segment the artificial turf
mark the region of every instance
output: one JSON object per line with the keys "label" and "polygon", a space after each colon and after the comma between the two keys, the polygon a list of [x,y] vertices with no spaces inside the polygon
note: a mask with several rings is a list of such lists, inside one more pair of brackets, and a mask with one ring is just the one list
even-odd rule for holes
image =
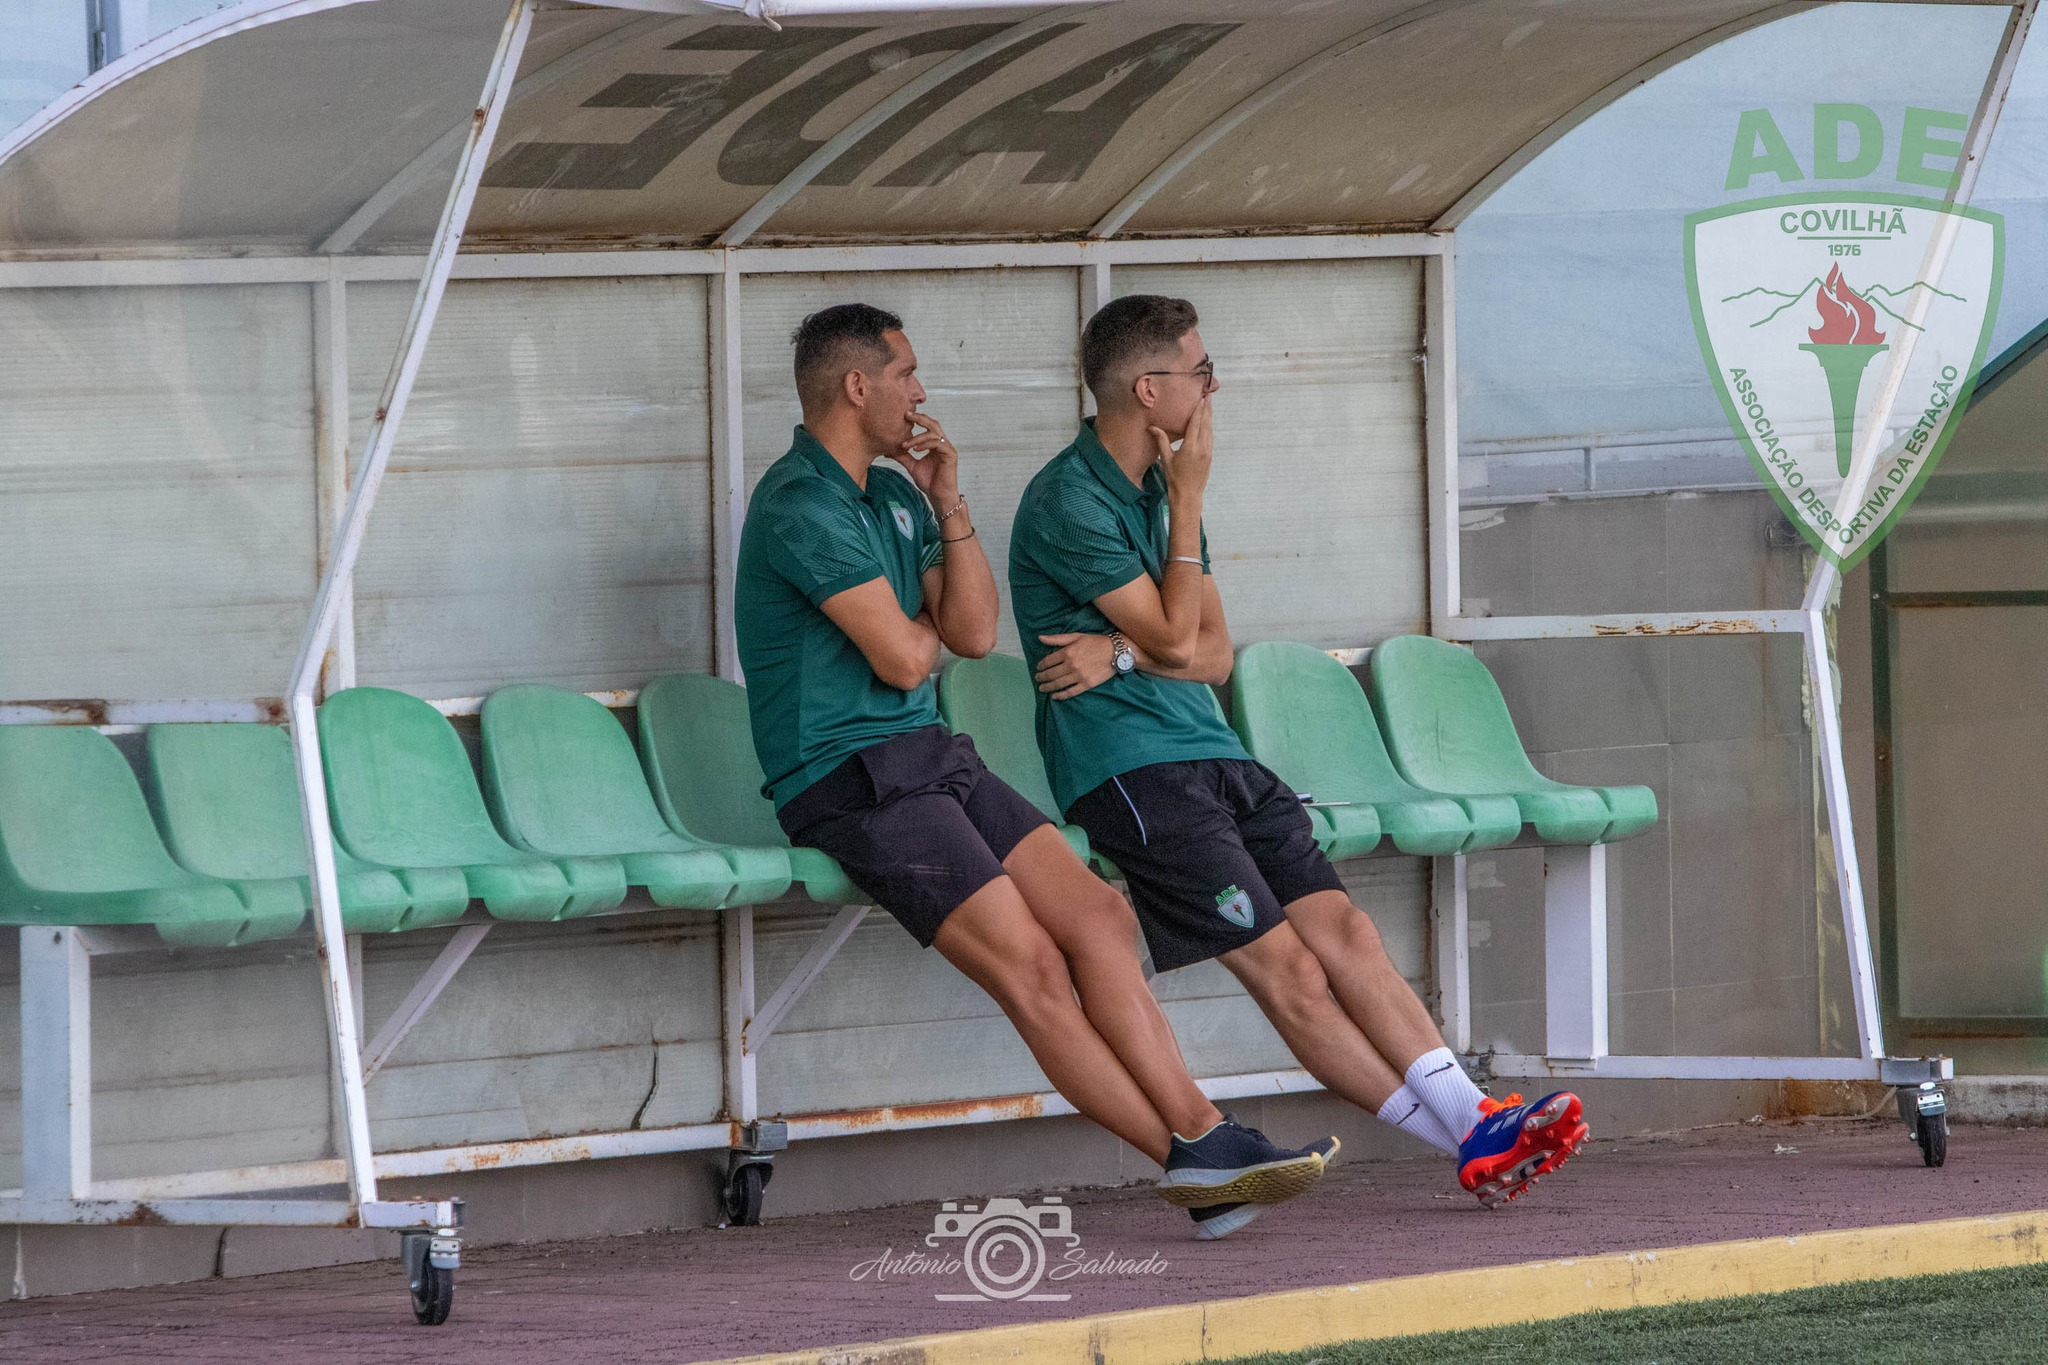
{"label": "artificial turf", "polygon": [[1245,1357],[1240,1365],[1599,1365],[1833,1365],[1898,1365],[1942,1362],[1946,1365],[2035,1365],[2048,1360],[2048,1264],[2017,1268],[1878,1281],[1648,1308],[1599,1312],[1536,1323],[1343,1344],[1301,1352]]}

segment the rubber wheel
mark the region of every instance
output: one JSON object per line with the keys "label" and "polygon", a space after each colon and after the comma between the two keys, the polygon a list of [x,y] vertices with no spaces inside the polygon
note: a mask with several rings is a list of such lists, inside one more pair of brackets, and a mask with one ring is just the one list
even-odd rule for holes
{"label": "rubber wheel", "polygon": [[1943,1167],[1947,1153],[1948,1126],[1945,1114],[1922,1116],[1918,1125],[1917,1141],[1922,1153],[1924,1165],[1931,1168]]}
{"label": "rubber wheel", "polygon": [[451,1310],[454,1292],[455,1272],[451,1269],[435,1267],[430,1263],[422,1268],[421,1279],[411,1286],[411,1304],[417,1320],[421,1325],[440,1325],[446,1322]]}
{"label": "rubber wheel", "polygon": [[769,1168],[761,1163],[748,1163],[737,1167],[729,1176],[725,1192],[725,1211],[728,1223],[737,1226],[756,1226],[760,1224]]}

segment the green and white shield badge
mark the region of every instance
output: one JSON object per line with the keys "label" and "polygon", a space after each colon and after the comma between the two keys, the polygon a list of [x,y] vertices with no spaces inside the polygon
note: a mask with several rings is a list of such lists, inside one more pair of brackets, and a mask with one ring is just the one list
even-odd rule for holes
{"label": "green and white shield badge", "polygon": [[2004,233],[2000,214],[1909,196],[1853,192],[1774,197],[1696,213],[1686,219],[1686,260],[1693,316],[1704,355],[1729,420],[1786,513],[1823,555],[1846,571],[1876,546],[1925,483],[1969,399],[1991,337],[2002,280]]}

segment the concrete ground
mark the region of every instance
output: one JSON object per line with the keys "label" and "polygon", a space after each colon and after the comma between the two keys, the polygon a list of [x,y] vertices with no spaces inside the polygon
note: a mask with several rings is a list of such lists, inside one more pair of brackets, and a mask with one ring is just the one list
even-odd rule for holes
{"label": "concrete ground", "polygon": [[[1457,1188],[1444,1159],[1340,1163],[1317,1189],[1220,1244],[1192,1242],[1188,1218],[1140,1188],[1067,1193],[1079,1251],[1063,1253],[1084,1272],[1038,1282],[1037,1293],[1068,1295],[1064,1301],[987,1302],[972,1296],[955,1239],[927,1248],[937,1204],[776,1220],[772,1185],[765,1225],[474,1250],[458,1276],[454,1315],[439,1329],[414,1324],[396,1262],[0,1304],[0,1359],[45,1362],[226,1360],[474,1363],[696,1361],[1548,1258],[2037,1209],[2048,1204],[2048,1130],[1959,1127],[1945,1169],[1927,1170],[1896,1120],[1764,1123],[1591,1144],[1581,1157],[1512,1207],[1488,1214]],[[912,1254],[941,1259],[937,1272],[903,1261]],[[1032,1203],[1044,1190],[999,1191]]]}

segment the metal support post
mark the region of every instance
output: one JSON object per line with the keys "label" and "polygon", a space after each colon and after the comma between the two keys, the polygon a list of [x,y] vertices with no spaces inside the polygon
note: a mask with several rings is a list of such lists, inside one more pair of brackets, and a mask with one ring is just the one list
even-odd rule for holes
{"label": "metal support post", "polygon": [[1432,858],[1431,937],[1439,1018],[1449,1047],[1460,1055],[1471,1051],[1471,1002],[1467,860],[1463,854]]}
{"label": "metal support post", "polygon": [[374,1076],[437,999],[494,926],[485,923],[461,925],[401,1003],[368,1044],[362,1064],[362,1074],[365,1082]]}
{"label": "metal support post", "polygon": [[23,1194],[26,1202],[63,1202],[86,1198],[91,1184],[91,1056],[90,961],[83,931],[74,927],[26,926],[20,930],[21,1081]]}
{"label": "metal support post", "polygon": [[1606,846],[1596,845],[1545,846],[1546,1050],[1549,1057],[1586,1060],[1606,1056],[1609,1051],[1608,985],[1609,968],[1606,915]]}
{"label": "metal support post", "polygon": [[722,1043],[727,1118],[738,1124],[753,1123],[758,1117],[756,1054],[746,1046],[746,1029],[755,1012],[754,910],[750,906],[721,911],[720,926],[721,978],[723,1005]]}
{"label": "metal support post", "polygon": [[1455,242],[1448,239],[1440,253],[1423,259],[1426,345],[1424,383],[1427,477],[1426,517],[1429,546],[1430,611],[1433,634],[1440,638],[1454,638],[1450,624],[1461,615],[1460,519],[1455,312]]}
{"label": "metal support post", "polygon": [[480,93],[475,116],[371,428],[361,474],[351,491],[320,584],[292,677],[288,706],[316,904],[314,918],[342,1104],[343,1158],[352,1202],[363,1205],[376,1200],[376,1182],[351,978],[314,705],[314,692],[343,613],[349,582],[443,295],[492,143],[509,99],[532,20],[532,0],[513,0]]}
{"label": "metal support post", "polygon": [[734,606],[739,540],[745,522],[746,498],[742,358],[742,294],[738,252],[723,250],[721,270],[711,281],[710,337],[711,347],[712,483],[716,656],[717,676],[744,682],[738,658]]}

